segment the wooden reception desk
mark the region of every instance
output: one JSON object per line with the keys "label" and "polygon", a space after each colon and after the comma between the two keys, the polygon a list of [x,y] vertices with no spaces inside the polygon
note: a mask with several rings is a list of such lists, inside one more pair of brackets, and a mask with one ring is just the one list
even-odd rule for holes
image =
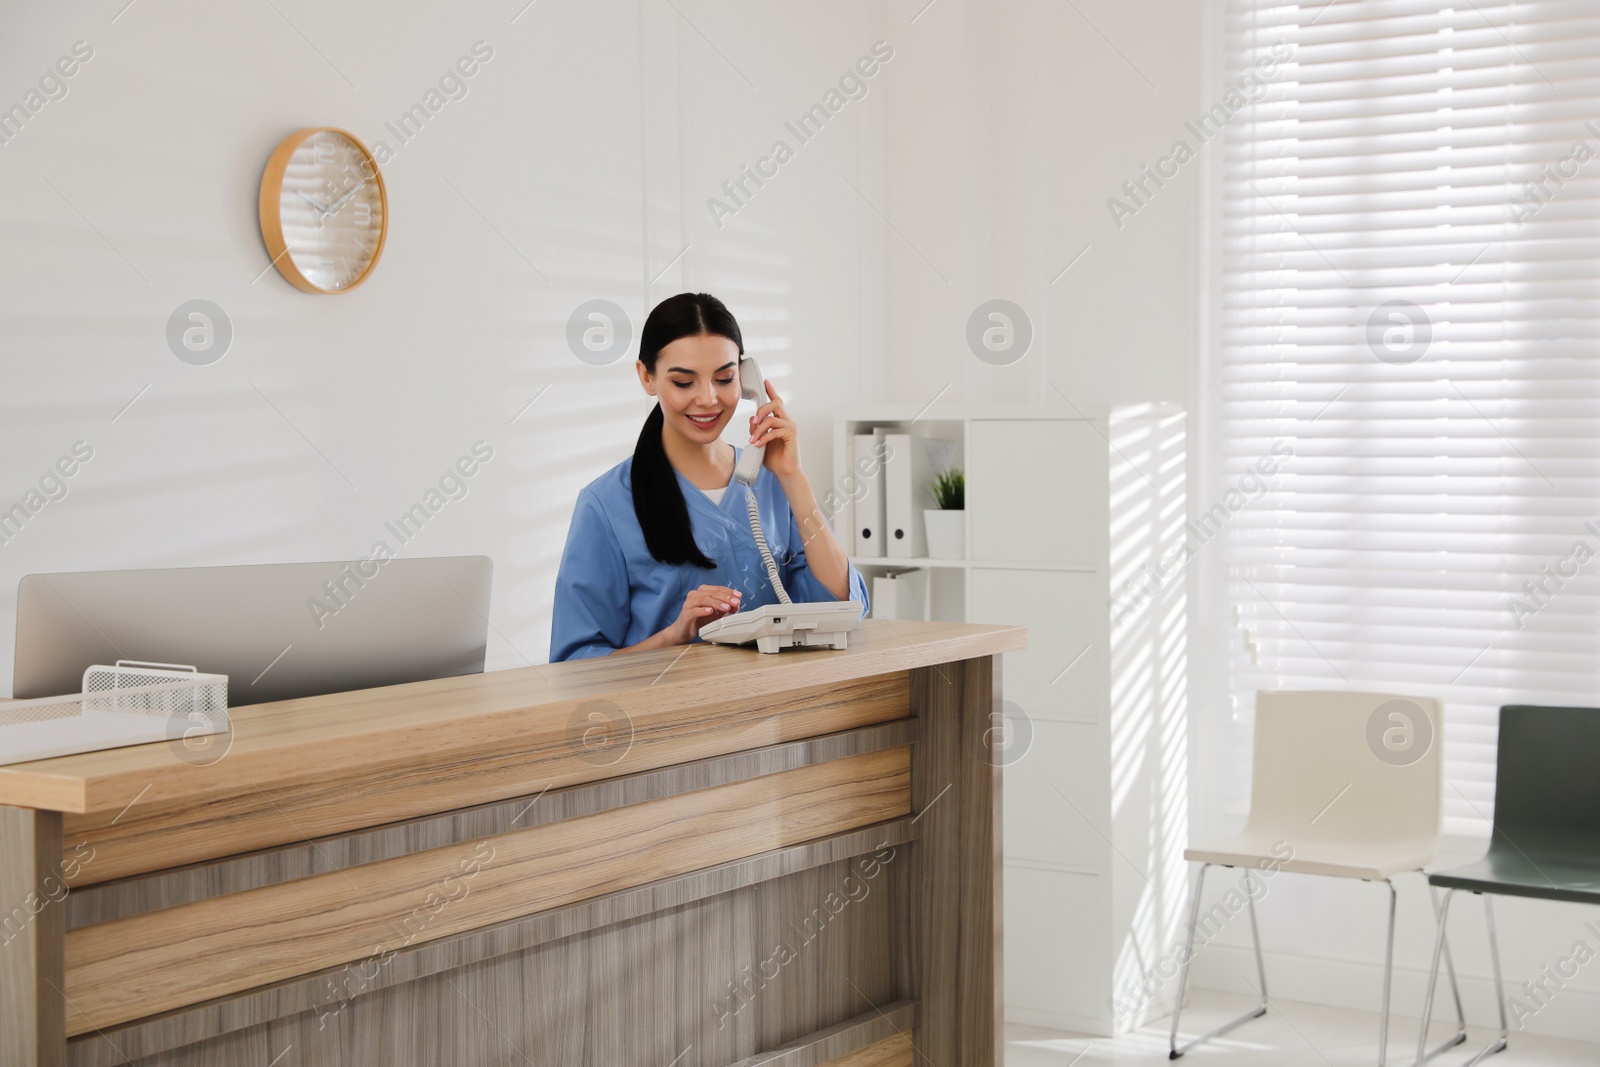
{"label": "wooden reception desk", "polygon": [[1026,647],[1022,627],[866,621],[845,651],[797,650],[776,655],[703,644],[238,708],[226,746],[192,752],[176,741],[0,767],[0,1067],[165,1067],[581,1065],[588,1067],[900,1067],[978,1067],[1000,1063],[1000,770],[989,755],[1000,698],[998,654]]}

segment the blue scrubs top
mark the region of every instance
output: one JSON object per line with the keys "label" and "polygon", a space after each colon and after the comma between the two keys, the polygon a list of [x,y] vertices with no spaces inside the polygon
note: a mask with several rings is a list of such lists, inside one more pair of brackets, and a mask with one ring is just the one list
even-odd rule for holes
{"label": "blue scrubs top", "polygon": [[[687,505],[693,536],[701,551],[718,565],[710,571],[690,563],[671,565],[656,560],[650,553],[636,517],[631,492],[631,456],[586,486],[579,494],[556,580],[550,651],[550,662],[607,655],[615,649],[633,645],[666,627],[678,617],[688,593],[702,584],[722,585],[741,590],[741,612],[778,602],[750,527],[745,485],[732,481],[717,504],[679,472],[674,471]],[[804,553],[801,533],[777,477],[763,466],[754,485],[764,536],[792,602],[835,601],[833,593],[812,574]],[[850,599],[861,601],[863,619],[870,608],[865,580],[854,565],[849,565]]]}

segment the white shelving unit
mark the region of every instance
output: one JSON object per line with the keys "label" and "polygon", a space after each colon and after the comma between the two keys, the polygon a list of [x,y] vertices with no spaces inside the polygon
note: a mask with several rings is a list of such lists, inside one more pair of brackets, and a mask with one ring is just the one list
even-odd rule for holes
{"label": "white shelving unit", "polygon": [[[966,482],[966,559],[851,558],[866,578],[911,568],[928,569],[932,619],[1021,624],[1029,630],[1029,649],[1004,656],[1002,683],[1009,741],[1003,773],[1006,1010],[1009,1021],[1104,1034],[1118,1033],[1170,1009],[1176,983],[1154,969],[1176,942],[1185,895],[1182,851],[1187,830],[1181,567],[1178,580],[1154,581],[1145,565],[1171,555],[1184,536],[1183,418],[1175,409],[1145,405],[1074,418],[1017,408],[927,413],[891,407],[852,411],[835,422],[835,490],[849,485],[852,434],[876,429],[955,441]],[[854,544],[854,507],[845,504],[834,526]]]}

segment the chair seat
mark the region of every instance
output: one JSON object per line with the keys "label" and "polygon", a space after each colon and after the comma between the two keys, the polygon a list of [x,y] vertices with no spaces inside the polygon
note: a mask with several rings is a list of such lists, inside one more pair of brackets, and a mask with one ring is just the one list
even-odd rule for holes
{"label": "chair seat", "polygon": [[1600,856],[1573,852],[1557,857],[1543,851],[1518,852],[1514,849],[1493,848],[1482,859],[1466,865],[1428,874],[1430,884],[1446,888],[1477,892],[1594,904],[1600,904]]}
{"label": "chair seat", "polygon": [[1256,835],[1242,834],[1213,840],[1185,850],[1185,860],[1237,867],[1263,868],[1270,867],[1291,873],[1311,874],[1367,880],[1382,880],[1397,874],[1424,869],[1432,860],[1437,843],[1434,839],[1375,843],[1313,842],[1299,845],[1281,838],[1270,841]]}

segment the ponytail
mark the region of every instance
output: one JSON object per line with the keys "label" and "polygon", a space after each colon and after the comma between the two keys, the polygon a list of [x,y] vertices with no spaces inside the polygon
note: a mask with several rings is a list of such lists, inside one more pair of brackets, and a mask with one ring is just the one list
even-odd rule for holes
{"label": "ponytail", "polygon": [[659,402],[651,411],[638,438],[631,468],[631,490],[636,516],[652,556],[660,562],[676,565],[691,562],[705,569],[714,569],[715,563],[700,550],[693,537],[686,501],[662,443],[664,415]]}

